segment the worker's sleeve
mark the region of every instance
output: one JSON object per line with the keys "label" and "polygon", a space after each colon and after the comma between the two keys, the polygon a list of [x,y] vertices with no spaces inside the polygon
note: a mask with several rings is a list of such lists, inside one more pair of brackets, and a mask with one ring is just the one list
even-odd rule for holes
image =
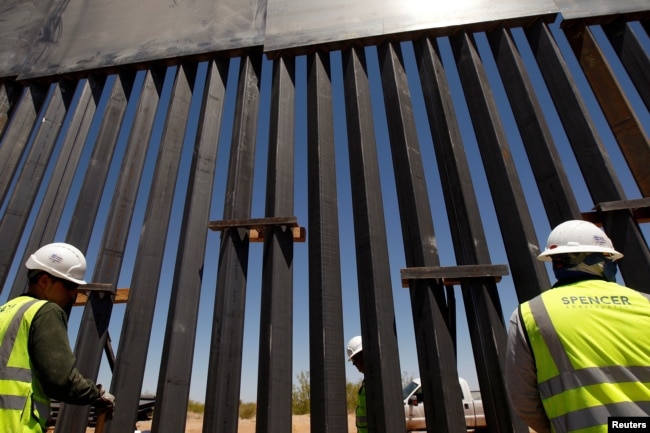
{"label": "worker's sleeve", "polygon": [[70,347],[67,330],[67,319],[64,310],[54,303],[46,303],[36,314],[31,324],[29,343],[29,354],[36,373],[48,397],[70,404],[83,405],[90,404],[99,398],[99,390],[93,381],[82,376],[75,366],[76,358]]}
{"label": "worker's sleeve", "polygon": [[519,319],[518,309],[515,309],[510,319],[506,355],[506,386],[512,406],[517,415],[530,427],[539,433],[545,433],[550,432],[550,424],[543,407],[537,385],[537,376],[535,362],[526,338],[524,329]]}

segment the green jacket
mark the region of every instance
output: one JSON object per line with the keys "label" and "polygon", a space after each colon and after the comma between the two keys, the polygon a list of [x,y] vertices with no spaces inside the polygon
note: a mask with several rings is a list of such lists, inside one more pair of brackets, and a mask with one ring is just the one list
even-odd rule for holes
{"label": "green jacket", "polygon": [[[22,412],[23,416],[16,416],[15,399],[13,406],[0,404],[0,431],[16,431],[15,429],[3,428],[3,423],[10,418],[19,420],[25,427],[30,426],[26,431],[41,432],[41,428],[45,428],[49,415],[49,398],[56,399],[65,403],[81,405],[90,404],[99,398],[99,391],[92,381],[83,377],[75,367],[76,359],[70,348],[67,331],[67,316],[61,307],[52,302],[40,301],[24,294],[8,302],[0,308],[0,341],[4,350],[11,353],[0,352],[0,366],[8,365],[12,367],[17,366],[29,370],[29,380],[19,383],[15,377],[5,374],[0,379],[0,398],[12,394],[20,388],[26,404],[31,405],[31,410]],[[19,330],[13,345],[5,345],[9,324],[14,318]],[[27,306],[22,317],[17,312],[20,306]]]}

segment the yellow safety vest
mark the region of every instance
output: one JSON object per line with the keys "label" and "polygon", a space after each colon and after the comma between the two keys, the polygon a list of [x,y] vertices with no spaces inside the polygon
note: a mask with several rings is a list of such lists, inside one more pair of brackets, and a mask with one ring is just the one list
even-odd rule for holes
{"label": "yellow safety vest", "polygon": [[359,390],[356,411],[356,425],[358,433],[368,433],[368,425],[366,408],[365,387],[363,382]]}
{"label": "yellow safety vest", "polygon": [[650,324],[650,296],[617,284],[599,280],[585,280],[547,291],[520,307],[521,320],[525,327],[536,363],[538,387],[544,408],[554,432],[607,433],[608,417],[650,416],[650,353],[648,343]]}
{"label": "yellow safety vest", "polygon": [[50,413],[49,399],[45,394],[37,377],[32,373],[28,350],[28,343],[30,327],[35,314],[47,301],[39,300],[24,296],[19,296],[0,307],[0,432],[23,433],[31,432],[40,433],[45,430]]}

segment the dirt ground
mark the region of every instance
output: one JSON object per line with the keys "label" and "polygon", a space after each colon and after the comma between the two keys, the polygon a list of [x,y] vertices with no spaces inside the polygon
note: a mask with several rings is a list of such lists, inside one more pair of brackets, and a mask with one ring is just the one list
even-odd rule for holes
{"label": "dirt ground", "polygon": [[[310,433],[310,419],[309,415],[293,416],[291,433]],[[202,433],[203,416],[191,413],[188,414],[185,433]],[[255,433],[255,419],[239,420],[238,433]],[[141,433],[150,432],[152,421],[140,421],[135,425]],[[355,421],[354,415],[348,415],[348,432],[356,432]],[[86,433],[94,433],[95,429],[89,428]]]}

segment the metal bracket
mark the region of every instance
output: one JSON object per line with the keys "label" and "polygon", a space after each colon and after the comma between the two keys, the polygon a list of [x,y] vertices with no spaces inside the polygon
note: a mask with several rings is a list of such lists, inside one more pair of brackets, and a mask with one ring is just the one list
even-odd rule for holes
{"label": "metal bracket", "polygon": [[459,285],[464,280],[478,278],[494,278],[496,282],[501,281],[502,276],[509,275],[508,265],[461,265],[459,266],[447,266],[421,267],[405,268],[400,270],[400,274],[402,281],[402,287],[409,287],[410,280],[427,279],[434,279],[445,286]]}
{"label": "metal bracket", "polygon": [[250,242],[263,242],[265,233],[267,228],[277,226],[285,226],[291,228],[293,236],[294,242],[305,242],[306,238],[306,232],[305,228],[298,225],[296,216],[290,217],[273,217],[242,220],[232,219],[228,220],[212,221],[208,223],[208,229],[215,231],[222,231],[233,228],[243,228],[248,230]]}
{"label": "metal bracket", "polygon": [[650,198],[643,198],[641,199],[615,201],[599,203],[594,207],[595,211],[582,213],[582,218],[597,225],[603,226],[602,225],[601,213],[624,210],[629,210],[633,215],[635,219],[638,223],[645,223],[650,222]]}
{"label": "metal bracket", "polygon": [[86,304],[91,292],[94,292],[102,294],[106,294],[114,296],[113,301],[114,304],[125,303],[128,301],[129,293],[130,289],[124,288],[116,289],[112,284],[102,283],[92,283],[92,282],[79,287],[79,292],[75,301],[74,306],[81,306]]}

